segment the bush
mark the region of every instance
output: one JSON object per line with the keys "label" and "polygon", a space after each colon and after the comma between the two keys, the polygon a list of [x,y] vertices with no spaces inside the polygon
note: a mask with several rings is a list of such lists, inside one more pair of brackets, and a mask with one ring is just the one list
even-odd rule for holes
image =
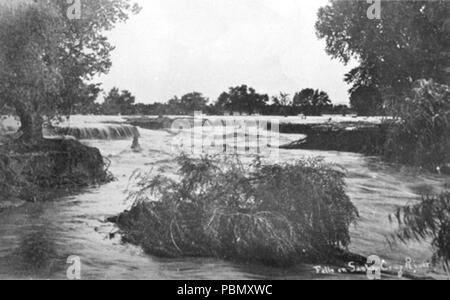
{"label": "bush", "polygon": [[432,81],[427,81],[423,80],[418,82],[416,87],[407,99],[395,104],[394,113],[397,120],[391,124],[385,149],[385,157],[389,160],[397,162],[405,163],[434,170],[438,167],[442,167],[446,164],[450,163],[450,87],[437,84]]}
{"label": "bush", "polygon": [[[435,253],[433,259],[434,263],[443,262],[445,269],[450,272],[450,193],[446,192],[439,196],[429,197],[424,197],[420,203],[418,204],[399,209],[395,214],[395,218],[400,226],[399,230],[393,238],[404,243],[412,240],[419,241],[427,241],[431,238]],[[391,215],[391,221],[393,220]]]}
{"label": "bush", "polygon": [[141,245],[146,252],[159,256],[171,257],[197,256],[262,262],[271,265],[284,265],[298,262],[326,260],[343,253],[340,249],[347,247],[350,243],[349,226],[358,218],[358,212],[345,193],[344,173],[318,160],[281,165],[263,165],[258,159],[246,167],[236,158],[217,160],[207,157],[196,160],[183,156],[178,159],[180,180],[176,180],[159,175],[152,178],[151,174],[136,173],[137,191],[130,194],[130,199],[135,201],[131,210],[120,215],[114,220],[123,231],[124,241]]}

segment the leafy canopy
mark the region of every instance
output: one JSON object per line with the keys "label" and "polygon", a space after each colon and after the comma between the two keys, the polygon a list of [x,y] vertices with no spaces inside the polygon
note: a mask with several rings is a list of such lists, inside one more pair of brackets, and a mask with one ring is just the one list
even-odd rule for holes
{"label": "leafy canopy", "polygon": [[41,130],[42,117],[50,119],[56,116],[69,114],[74,105],[94,100],[100,90],[98,85],[92,83],[94,76],[108,72],[111,66],[110,52],[115,48],[108,42],[104,32],[111,30],[117,22],[126,21],[130,13],[138,12],[139,7],[131,5],[130,0],[98,0],[82,1],[81,19],[71,21],[67,16],[68,5],[66,1],[52,0],[20,0],[12,2],[0,1],[0,107],[7,105],[15,109],[22,122],[22,129],[29,139]]}
{"label": "leafy canopy", "polygon": [[351,71],[346,77],[346,81],[353,84],[352,92],[361,87],[372,87],[380,89],[385,94],[399,94],[410,89],[412,84],[419,79],[433,79],[439,83],[448,83],[450,79],[448,71],[450,64],[450,1],[391,1],[381,0],[382,11],[381,20],[371,20],[367,18],[368,4],[364,1],[342,1],[332,0],[328,5],[320,9],[316,26],[318,37],[326,40],[326,50],[329,55],[347,64],[352,60],[359,61],[359,66]]}

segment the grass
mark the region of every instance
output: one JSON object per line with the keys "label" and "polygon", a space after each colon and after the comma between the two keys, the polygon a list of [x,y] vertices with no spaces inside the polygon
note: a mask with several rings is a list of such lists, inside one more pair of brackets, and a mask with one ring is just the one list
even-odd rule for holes
{"label": "grass", "polygon": [[138,190],[129,194],[134,203],[133,208],[117,217],[115,221],[123,231],[124,241],[141,245],[146,252],[157,256],[168,257],[213,257],[234,260],[254,261],[269,265],[288,265],[294,263],[320,261],[328,261],[342,254],[350,242],[349,226],[357,220],[358,212],[345,193],[344,173],[334,167],[318,160],[300,161],[291,164],[275,165],[265,165],[256,159],[250,166],[246,166],[237,158],[216,159],[209,157],[194,159],[183,156],[178,159],[179,169],[178,180],[159,175],[137,172],[134,177]]}

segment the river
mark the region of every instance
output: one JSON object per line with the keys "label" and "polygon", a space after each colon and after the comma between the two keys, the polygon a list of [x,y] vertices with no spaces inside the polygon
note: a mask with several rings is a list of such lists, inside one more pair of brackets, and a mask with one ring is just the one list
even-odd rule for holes
{"label": "river", "polygon": [[[117,180],[106,185],[88,188],[73,196],[63,196],[53,201],[42,203],[29,203],[17,208],[8,209],[0,213],[0,279],[66,279],[67,260],[68,256],[79,256],[82,263],[82,279],[327,279],[360,279],[363,275],[317,275],[313,266],[305,265],[282,269],[228,262],[214,259],[161,259],[147,255],[138,247],[121,243],[116,226],[106,222],[106,218],[120,213],[132,205],[125,198],[130,176],[135,169],[156,170],[167,173],[175,172],[174,155],[169,145],[173,136],[165,131],[153,131],[140,129],[142,150],[139,154],[130,150],[131,140],[87,140],[82,142],[99,148],[104,156],[111,160],[111,170]],[[280,150],[281,161],[290,161],[304,157],[319,156],[330,162],[339,164],[347,170],[347,192],[359,210],[361,217],[357,225],[351,228],[352,240],[350,251],[367,256],[378,255],[392,265],[404,265],[405,259],[410,258],[419,265],[428,261],[432,254],[430,246],[424,243],[396,244],[391,248],[386,238],[395,231],[395,226],[389,222],[388,215],[394,212],[395,208],[420,199],[420,193],[437,193],[450,187],[450,178],[431,174],[419,173],[408,168],[383,163],[377,158],[348,153],[292,150]]]}

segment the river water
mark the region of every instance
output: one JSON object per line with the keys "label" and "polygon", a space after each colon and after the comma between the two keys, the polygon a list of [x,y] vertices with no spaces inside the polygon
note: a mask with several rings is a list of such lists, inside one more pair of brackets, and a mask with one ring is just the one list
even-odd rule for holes
{"label": "river water", "polygon": [[[82,279],[326,279],[361,279],[363,275],[317,275],[313,266],[304,265],[285,269],[270,268],[257,265],[238,264],[214,259],[161,259],[144,254],[139,247],[121,243],[116,227],[112,224],[105,222],[106,218],[120,213],[132,205],[126,199],[126,190],[129,184],[129,178],[135,169],[152,170],[167,173],[175,173],[174,155],[169,145],[174,136],[164,131],[153,131],[140,129],[142,152],[136,153],[130,150],[131,140],[87,140],[82,142],[99,148],[104,156],[111,160],[111,170],[117,180],[106,185],[86,189],[74,196],[63,196],[54,201],[43,203],[29,203],[18,208],[11,208],[0,213],[0,279],[66,279],[67,260],[68,256],[79,256],[82,263]],[[366,256],[377,255],[386,260],[390,266],[403,265],[406,259],[411,258],[418,265],[427,262],[433,251],[426,243],[396,244],[391,247],[386,238],[396,230],[390,223],[388,217],[396,208],[420,199],[420,194],[437,193],[450,187],[450,178],[416,172],[408,168],[384,164],[377,158],[348,153],[292,150],[280,150],[281,161],[290,161],[304,157],[321,156],[327,161],[339,164],[347,170],[347,192],[359,210],[361,217],[357,225],[351,228],[352,236],[351,251]],[[292,139],[296,136],[285,136],[284,139]]]}

